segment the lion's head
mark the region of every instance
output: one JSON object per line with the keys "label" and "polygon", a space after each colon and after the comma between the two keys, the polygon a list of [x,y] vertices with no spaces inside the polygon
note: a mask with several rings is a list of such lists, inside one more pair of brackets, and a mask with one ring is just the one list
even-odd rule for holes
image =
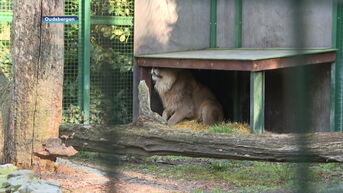
{"label": "lion's head", "polygon": [[160,93],[164,93],[171,89],[172,85],[173,85],[177,78],[177,75],[179,71],[179,69],[161,68],[152,68],[151,72],[152,78],[152,79],[155,83],[155,87],[158,92]]}

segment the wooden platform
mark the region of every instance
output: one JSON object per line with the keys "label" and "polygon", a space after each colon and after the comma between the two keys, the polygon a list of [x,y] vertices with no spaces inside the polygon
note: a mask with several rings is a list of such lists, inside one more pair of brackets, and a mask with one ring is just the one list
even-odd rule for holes
{"label": "wooden platform", "polygon": [[[207,49],[205,50],[199,50],[175,52],[135,56],[136,63],[140,68],[140,79],[146,81],[148,85],[152,85],[151,81],[150,68],[155,67],[177,68],[192,69],[230,70],[233,71],[250,71],[250,124],[253,133],[262,133],[264,129],[265,89],[265,71],[268,70],[293,67],[304,65],[323,64],[331,64],[332,68],[331,75],[331,80],[332,90],[331,95],[334,95],[335,78],[334,77],[335,71],[333,67],[336,59],[336,49],[271,49]],[[331,108],[334,107],[333,101],[331,101]],[[330,116],[331,116],[333,121],[333,110]]]}
{"label": "wooden platform", "polygon": [[276,69],[281,68],[293,67],[297,65],[295,59],[296,61],[297,56],[302,55],[302,64],[306,65],[307,64],[330,63],[335,61],[336,55],[335,49],[307,49],[303,50],[285,49],[209,49],[205,50],[200,50],[176,52],[164,53],[160,54],[142,55],[136,56],[136,61],[139,66],[154,67],[184,68],[195,69],[208,69],[225,70],[248,71],[259,71]]}

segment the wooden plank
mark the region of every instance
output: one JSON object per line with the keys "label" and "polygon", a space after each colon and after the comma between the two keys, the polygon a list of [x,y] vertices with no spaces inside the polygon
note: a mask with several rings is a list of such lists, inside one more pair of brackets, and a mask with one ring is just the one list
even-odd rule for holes
{"label": "wooden plank", "polygon": [[251,72],[250,79],[250,122],[251,132],[259,134],[263,132],[264,130],[264,119],[265,99],[265,74],[264,70],[259,72]]}
{"label": "wooden plank", "polygon": [[253,62],[251,61],[235,61],[213,60],[205,60],[183,59],[175,59],[153,58],[136,58],[137,64],[138,65],[144,67],[158,67],[175,68],[196,69],[206,69],[227,70],[249,71],[253,71]]}
{"label": "wooden plank", "polygon": [[[181,68],[196,69],[206,69],[225,70],[248,71],[255,71],[270,70],[282,68],[293,67],[297,65],[297,57],[293,57],[283,58],[278,58],[262,60],[255,61],[247,60],[230,60],[196,59],[187,59],[165,58],[152,58],[138,57],[136,58],[138,66],[153,67]],[[304,65],[312,64],[331,63],[335,61],[336,57],[335,51],[332,52],[315,54],[308,55],[303,57]]]}
{"label": "wooden plank", "polygon": [[[245,60],[254,61],[265,60],[270,59],[291,57],[295,56],[299,56],[299,51],[292,49],[254,49],[238,48],[233,49],[212,49],[200,50],[184,51],[161,53],[157,54],[143,55],[139,55],[135,57],[142,58],[152,58],[185,59],[208,60],[240,60],[247,61]],[[331,52],[335,52],[335,49],[304,49],[306,50],[301,50],[301,54],[306,56],[308,55],[312,55]]]}
{"label": "wooden plank", "polygon": [[[298,66],[298,57],[294,56],[291,57],[283,58],[268,59],[266,60],[255,61],[254,64],[253,71],[270,70],[284,68],[293,67]],[[336,58],[336,52],[334,51],[335,52],[322,53],[314,54],[303,56],[302,55],[302,59],[303,65],[318,64],[335,62]]]}

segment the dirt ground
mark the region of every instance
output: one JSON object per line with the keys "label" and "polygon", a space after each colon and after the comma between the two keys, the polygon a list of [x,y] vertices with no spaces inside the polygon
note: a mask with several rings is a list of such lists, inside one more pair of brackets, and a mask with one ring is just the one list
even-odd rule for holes
{"label": "dirt ground", "polygon": [[[67,164],[58,164],[56,167],[56,171],[52,173],[45,172],[37,173],[39,177],[45,180],[57,181],[61,184],[63,192],[68,193],[134,193],[176,193],[191,192],[197,189],[211,189],[218,186],[217,182],[205,181],[197,181],[179,182],[164,178],[158,178],[151,175],[117,169],[117,173],[112,175],[111,177],[106,177],[110,175],[103,174]],[[228,189],[227,185],[221,184],[220,186]]]}
{"label": "dirt ground", "polygon": [[[70,159],[61,159],[56,162],[55,172],[39,171],[35,172],[41,179],[52,181],[56,181],[60,183],[64,193],[225,193],[262,193],[290,193],[294,187],[295,174],[293,170],[296,164],[290,163],[275,163],[255,162],[231,160],[201,159],[174,156],[165,157],[157,156],[149,158],[126,157],[122,157],[118,160],[114,156],[86,153]],[[332,163],[330,164],[313,164],[310,166],[311,170],[311,177],[309,182],[314,192],[323,193],[343,192],[343,164]]]}
{"label": "dirt ground", "polygon": [[36,174],[45,180],[57,181],[61,184],[63,192],[67,193],[71,192],[72,193],[132,193],[138,192],[147,193],[157,192],[160,193],[170,193],[176,191],[170,191],[164,188],[160,187],[154,187],[148,183],[144,184],[143,181],[161,185],[165,184],[170,186],[177,185],[172,183],[167,180],[161,180],[155,179],[149,175],[145,175],[137,173],[121,171],[118,172],[117,176],[107,177],[101,174],[86,170],[86,169],[76,167],[64,164],[58,164],[54,173],[43,173]]}

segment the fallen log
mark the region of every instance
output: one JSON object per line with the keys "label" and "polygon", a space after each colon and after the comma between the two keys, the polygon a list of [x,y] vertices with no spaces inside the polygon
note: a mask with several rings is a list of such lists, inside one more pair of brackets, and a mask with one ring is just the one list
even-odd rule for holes
{"label": "fallen log", "polygon": [[[305,135],[287,134],[281,134],[277,135],[268,133],[259,135],[255,134],[222,134],[185,130],[178,130],[167,127],[165,121],[157,114],[151,111],[150,106],[150,98],[148,89],[145,83],[141,82],[139,85],[139,118],[134,123],[127,125],[112,127],[99,126],[97,127],[77,125],[62,125],[60,128],[60,137],[66,145],[70,145],[81,151],[87,151],[120,154],[127,154],[147,156],[156,155],[177,155],[197,157],[204,157],[230,159],[251,160],[277,161],[284,162],[306,161],[317,162],[343,162],[343,133],[314,133]],[[307,146],[306,151],[297,144],[298,140],[303,140]]]}
{"label": "fallen log", "polygon": [[[62,125],[60,129],[61,138],[65,138],[64,143],[74,146],[78,151],[87,151],[109,153],[139,155],[145,156],[158,155],[177,155],[197,157],[204,157],[230,159],[251,160],[277,161],[284,162],[293,162],[299,160],[299,156],[305,156],[299,149],[296,142],[297,135],[293,134],[263,134],[259,135],[253,134],[220,134],[181,130],[176,130],[168,128],[141,128],[130,125],[114,127],[87,127],[80,125]],[[343,162],[343,133],[315,133],[301,136],[308,140],[308,148],[307,159],[313,162]]]}

